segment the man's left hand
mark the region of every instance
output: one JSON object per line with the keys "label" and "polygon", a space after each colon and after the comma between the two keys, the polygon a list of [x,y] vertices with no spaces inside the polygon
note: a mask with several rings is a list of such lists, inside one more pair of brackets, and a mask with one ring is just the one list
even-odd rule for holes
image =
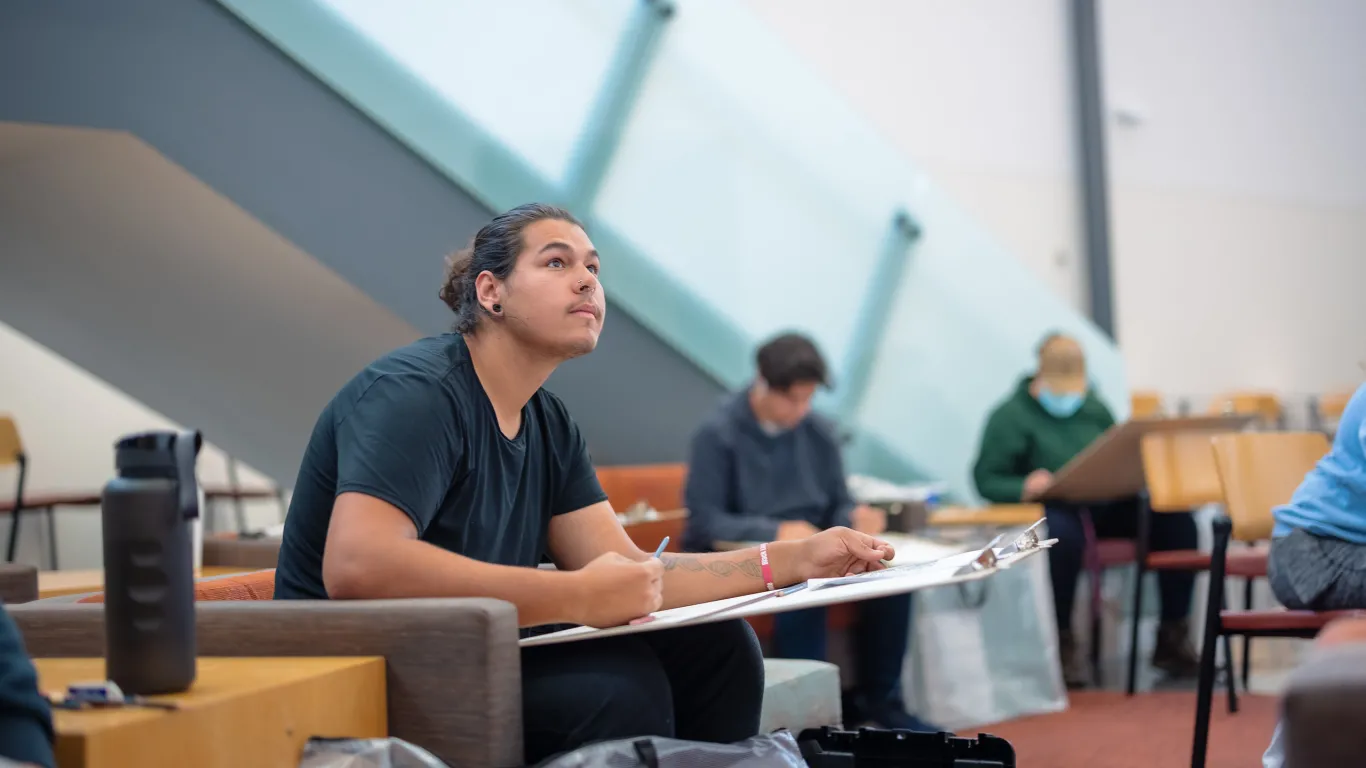
{"label": "man's left hand", "polygon": [[885,532],[887,525],[887,517],[885,512],[876,508],[866,505],[859,505],[850,512],[851,527],[859,532],[875,536]]}
{"label": "man's left hand", "polygon": [[891,545],[872,536],[843,527],[835,527],[823,531],[800,542],[800,579],[837,577],[884,568],[879,561],[894,559],[895,551]]}

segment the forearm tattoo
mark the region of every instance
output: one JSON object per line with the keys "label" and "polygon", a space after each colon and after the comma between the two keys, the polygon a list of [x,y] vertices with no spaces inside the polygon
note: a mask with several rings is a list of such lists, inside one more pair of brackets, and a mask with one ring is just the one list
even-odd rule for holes
{"label": "forearm tattoo", "polygon": [[662,555],[665,570],[681,569],[686,571],[697,572],[706,571],[718,577],[728,577],[737,572],[756,578],[762,578],[762,570],[757,557],[738,560],[725,560],[718,556],[701,557],[692,555]]}

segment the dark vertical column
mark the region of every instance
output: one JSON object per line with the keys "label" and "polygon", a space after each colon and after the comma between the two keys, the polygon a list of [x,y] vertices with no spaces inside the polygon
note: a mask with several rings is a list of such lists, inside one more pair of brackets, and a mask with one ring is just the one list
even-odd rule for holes
{"label": "dark vertical column", "polygon": [[1085,260],[1089,277],[1090,315],[1094,323],[1110,337],[1114,338],[1112,270],[1105,137],[1105,109],[1102,86],[1102,68],[1097,0],[1072,0],[1073,48],[1077,99],[1078,133],[1085,236]]}

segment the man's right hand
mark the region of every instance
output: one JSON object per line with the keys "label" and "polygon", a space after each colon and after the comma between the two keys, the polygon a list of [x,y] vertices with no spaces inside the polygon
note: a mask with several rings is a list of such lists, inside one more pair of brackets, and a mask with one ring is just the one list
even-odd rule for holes
{"label": "man's right hand", "polygon": [[1050,485],[1053,480],[1053,476],[1051,472],[1043,469],[1039,469],[1030,473],[1025,479],[1023,488],[1022,497],[1022,501],[1029,501],[1036,497],[1041,493]]}
{"label": "man's right hand", "polygon": [[820,532],[818,528],[806,521],[797,520],[783,522],[779,524],[777,531],[777,540],[782,541],[806,539]]}
{"label": "man's right hand", "polygon": [[597,628],[617,626],[647,615],[660,608],[662,601],[662,579],[664,570],[662,561],[656,558],[640,561],[633,560],[615,552],[608,552],[594,559],[581,569],[567,574],[575,580],[575,623]]}

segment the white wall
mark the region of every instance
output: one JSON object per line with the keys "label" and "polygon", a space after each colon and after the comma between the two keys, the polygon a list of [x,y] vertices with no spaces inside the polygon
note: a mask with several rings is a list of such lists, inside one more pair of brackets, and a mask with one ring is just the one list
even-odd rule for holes
{"label": "white wall", "polygon": [[1346,0],[1108,0],[1102,14],[1108,97],[1111,106],[1137,110],[1142,122],[1129,128],[1112,120],[1109,135],[1118,332],[1134,384],[1179,393],[1203,394],[1234,387],[1266,388],[1287,393],[1306,393],[1353,386],[1364,377],[1359,363],[1366,359],[1366,314],[1359,295],[1366,284],[1366,2]]}
{"label": "white wall", "polygon": [[1084,313],[1088,302],[1082,260],[1067,0],[747,0],[748,5],[907,157],[916,162],[1063,299]]}
{"label": "white wall", "polygon": [[[0,322],[0,412],[15,417],[29,460],[28,489],[32,492],[57,491],[99,491],[113,474],[113,443],[124,434],[149,429],[175,429],[180,427]],[[99,507],[57,509],[59,564],[64,569],[102,567]],[[37,514],[26,515],[22,523],[18,560],[45,567],[45,521]],[[224,486],[228,484],[227,456],[208,443],[200,453],[198,468],[202,484]],[[247,504],[248,524],[254,527],[278,523],[282,514],[274,500]],[[238,479],[243,487],[271,487],[268,479],[248,467],[239,466]],[[12,500],[17,476],[13,468],[0,468],[0,498]],[[218,518],[220,531],[232,527],[231,504],[221,504]],[[9,519],[5,515],[0,541],[7,542]]]}
{"label": "white wall", "polygon": [[[1108,137],[1116,326],[1133,385],[1198,398],[1230,387],[1266,388],[1294,395],[1350,387],[1364,376],[1360,363],[1366,356],[1366,317],[1357,294],[1366,283],[1366,1],[1346,0],[1101,0],[1105,90],[1110,109]],[[1087,310],[1077,169],[1071,26],[1067,0],[747,0],[749,6],[883,133],[971,211],[1005,246],[1075,308]],[[1129,126],[1115,119],[1115,109],[1137,112],[1142,122]]]}

